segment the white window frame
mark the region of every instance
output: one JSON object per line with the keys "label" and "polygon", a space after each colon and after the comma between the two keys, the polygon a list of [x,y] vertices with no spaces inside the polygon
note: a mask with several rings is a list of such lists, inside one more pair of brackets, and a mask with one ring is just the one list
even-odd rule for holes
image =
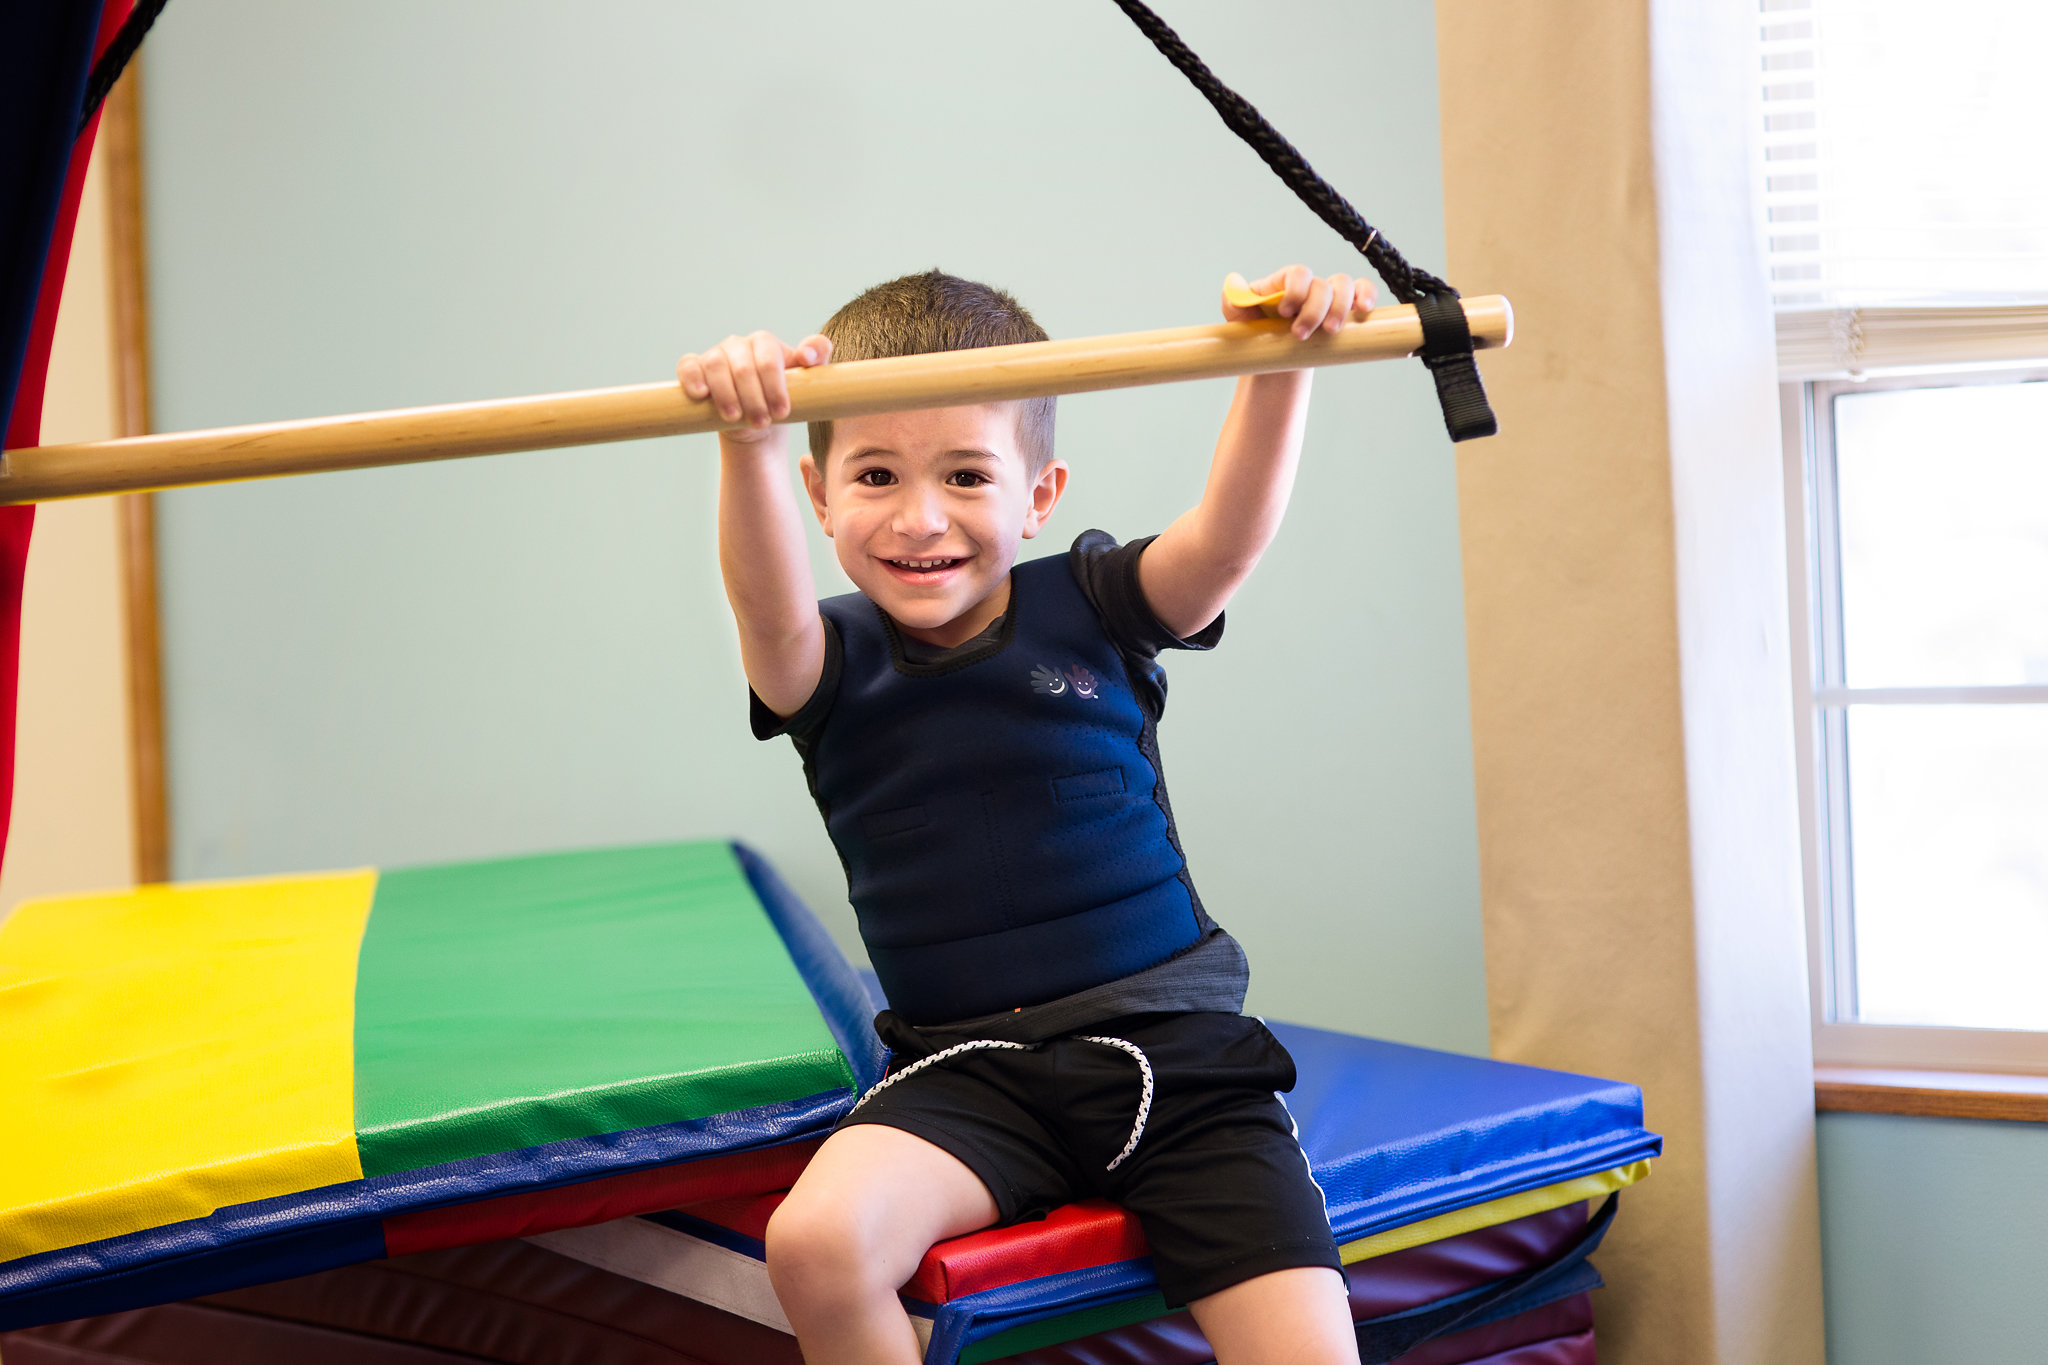
{"label": "white window frame", "polygon": [[2048,1074],[2048,1033],[1974,1028],[1901,1026],[1856,1022],[1845,994],[1853,989],[1853,916],[1848,889],[1835,883],[1835,869],[1847,867],[1848,816],[1828,794],[1844,789],[1846,712],[1839,707],[1852,699],[1882,703],[2048,701],[2048,687],[1847,689],[1833,673],[1839,653],[1839,560],[1834,517],[1832,395],[1846,391],[2011,383],[2048,379],[2040,332],[2034,329],[2031,364],[1982,365],[2010,355],[2009,346],[1987,345],[1967,370],[1950,363],[1893,368],[1880,375],[1850,375],[1785,346],[1788,314],[1779,318],[1784,383],[1781,388],[1796,737],[1800,756],[1799,786],[1815,1065]]}

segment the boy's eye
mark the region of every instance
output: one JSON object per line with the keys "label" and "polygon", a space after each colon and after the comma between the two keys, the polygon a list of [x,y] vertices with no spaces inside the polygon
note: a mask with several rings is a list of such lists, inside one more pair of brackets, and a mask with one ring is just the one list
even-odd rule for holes
{"label": "boy's eye", "polygon": [[856,483],[871,487],[881,487],[895,483],[894,473],[886,469],[877,467],[861,471],[854,479]]}
{"label": "boy's eye", "polygon": [[960,470],[952,472],[947,481],[957,487],[969,488],[980,487],[992,481],[986,476],[974,470]]}

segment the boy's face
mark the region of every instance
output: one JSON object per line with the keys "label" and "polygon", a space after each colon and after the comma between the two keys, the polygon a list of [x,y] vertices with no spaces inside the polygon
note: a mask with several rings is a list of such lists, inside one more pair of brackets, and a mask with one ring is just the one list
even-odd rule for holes
{"label": "boy's face", "polygon": [[858,588],[915,637],[943,646],[961,643],[987,626],[1008,606],[1007,578],[1022,539],[1037,536],[1066,485],[1067,467],[1055,459],[1035,475],[1019,446],[1017,404],[1000,403],[837,419],[823,471],[808,454],[802,461],[804,479],[823,529],[833,539],[839,562]]}

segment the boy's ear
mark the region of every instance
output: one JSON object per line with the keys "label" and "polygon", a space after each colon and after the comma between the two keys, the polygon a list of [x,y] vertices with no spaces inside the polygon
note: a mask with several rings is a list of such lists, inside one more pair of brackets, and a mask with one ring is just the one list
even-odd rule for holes
{"label": "boy's ear", "polygon": [[833,537],[833,529],[828,505],[825,494],[825,478],[813,454],[808,451],[801,456],[799,467],[805,488],[809,496],[818,521],[828,538]]}
{"label": "boy's ear", "polygon": [[1026,512],[1022,534],[1026,538],[1034,538],[1050,518],[1064,491],[1070,470],[1064,461],[1053,459],[1038,473],[1031,490],[1031,502]]}

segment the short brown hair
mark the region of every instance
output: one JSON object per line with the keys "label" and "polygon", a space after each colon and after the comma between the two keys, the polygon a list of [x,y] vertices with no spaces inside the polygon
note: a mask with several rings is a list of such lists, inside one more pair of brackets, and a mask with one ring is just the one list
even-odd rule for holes
{"label": "short brown hair", "polygon": [[[1043,341],[1049,336],[1012,294],[933,269],[873,286],[839,309],[820,330],[833,344],[832,361],[864,360]],[[1052,460],[1056,399],[1047,397],[1019,401],[1018,443],[1034,476]],[[808,423],[810,450],[822,467],[833,435],[831,421]]]}

